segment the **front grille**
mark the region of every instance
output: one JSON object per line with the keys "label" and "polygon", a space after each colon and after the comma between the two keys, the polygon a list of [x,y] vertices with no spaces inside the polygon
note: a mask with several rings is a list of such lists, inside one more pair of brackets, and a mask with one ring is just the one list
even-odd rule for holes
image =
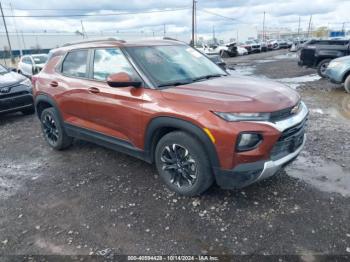
{"label": "front grille", "polygon": [[312,66],[314,64],[315,58],[315,50],[313,49],[308,49],[303,48],[300,53],[300,60],[302,60],[304,65],[307,65]]}
{"label": "front grille", "polygon": [[1,100],[1,99],[15,97],[27,94],[29,94],[29,92],[27,91],[19,91],[21,92],[6,93],[2,94],[4,93],[0,93],[0,102]]}
{"label": "front grille", "polygon": [[276,160],[282,158],[287,155],[294,152],[301,146],[304,141],[304,137],[307,120],[308,119],[304,119],[302,122],[296,125],[285,130],[281,135],[279,139],[273,148],[271,152],[271,158],[272,160]]}
{"label": "front grille", "polygon": [[293,115],[292,110],[295,107],[293,106],[278,111],[272,112],[270,115],[270,121],[275,122],[283,120],[288,118],[292,116]]}

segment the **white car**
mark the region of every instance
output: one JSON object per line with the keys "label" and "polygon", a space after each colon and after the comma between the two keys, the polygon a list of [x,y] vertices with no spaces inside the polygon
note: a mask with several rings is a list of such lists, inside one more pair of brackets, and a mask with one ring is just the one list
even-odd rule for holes
{"label": "white car", "polygon": [[17,68],[17,72],[22,74],[26,76],[31,76],[36,74],[39,73],[46,63],[48,58],[48,54],[35,54],[31,55],[26,55],[22,56],[18,64]]}
{"label": "white car", "polygon": [[237,49],[238,55],[247,55],[248,54],[248,50],[245,48],[241,46],[237,46]]}

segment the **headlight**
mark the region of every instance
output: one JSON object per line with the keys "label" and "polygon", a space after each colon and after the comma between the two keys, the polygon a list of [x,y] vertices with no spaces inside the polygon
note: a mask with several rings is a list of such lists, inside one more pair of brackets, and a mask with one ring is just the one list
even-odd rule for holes
{"label": "headlight", "polygon": [[271,113],[230,113],[218,112],[214,112],[216,115],[225,120],[230,122],[241,121],[265,121],[269,120],[270,114]]}
{"label": "headlight", "polygon": [[24,85],[30,87],[32,86],[31,80],[28,78],[27,78],[20,83],[22,85]]}
{"label": "headlight", "polygon": [[241,133],[238,138],[236,146],[236,150],[239,151],[246,151],[255,149],[260,143],[262,140],[262,135],[257,133]]}
{"label": "headlight", "polygon": [[333,68],[340,67],[344,64],[342,62],[334,61],[335,62],[331,62],[328,66],[329,68]]}

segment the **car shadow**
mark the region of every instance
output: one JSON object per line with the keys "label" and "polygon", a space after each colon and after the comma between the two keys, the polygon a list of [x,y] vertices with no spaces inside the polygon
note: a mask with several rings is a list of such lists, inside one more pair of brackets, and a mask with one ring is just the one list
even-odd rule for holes
{"label": "car shadow", "polygon": [[20,112],[15,112],[17,113],[1,114],[0,115],[0,125],[3,125],[13,123],[17,121],[20,121],[34,116],[34,114],[30,115],[25,115]]}

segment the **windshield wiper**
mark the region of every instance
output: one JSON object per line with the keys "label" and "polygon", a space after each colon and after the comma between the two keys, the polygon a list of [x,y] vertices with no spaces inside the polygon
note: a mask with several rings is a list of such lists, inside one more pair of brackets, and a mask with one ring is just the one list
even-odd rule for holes
{"label": "windshield wiper", "polygon": [[195,81],[206,80],[212,78],[220,77],[223,76],[227,76],[224,74],[210,74],[208,75],[207,75],[195,78],[192,80]]}
{"label": "windshield wiper", "polygon": [[184,85],[192,83],[194,81],[190,80],[192,81],[182,81],[170,82],[159,85],[157,86],[160,87],[175,86]]}

